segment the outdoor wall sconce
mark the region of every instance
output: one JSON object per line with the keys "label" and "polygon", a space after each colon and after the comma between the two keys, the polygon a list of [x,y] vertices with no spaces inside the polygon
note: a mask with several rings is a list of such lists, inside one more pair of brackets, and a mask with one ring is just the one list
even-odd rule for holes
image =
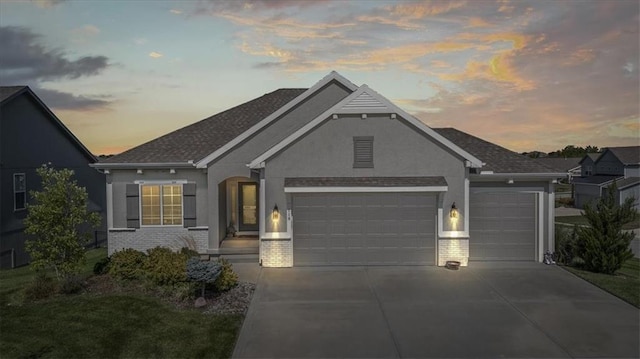
{"label": "outdoor wall sconce", "polygon": [[458,210],[455,204],[455,202],[454,201],[451,207],[449,215],[450,215],[450,218],[458,218]]}
{"label": "outdoor wall sconce", "polygon": [[277,204],[275,204],[272,213],[272,221],[279,221],[280,214],[279,211]]}

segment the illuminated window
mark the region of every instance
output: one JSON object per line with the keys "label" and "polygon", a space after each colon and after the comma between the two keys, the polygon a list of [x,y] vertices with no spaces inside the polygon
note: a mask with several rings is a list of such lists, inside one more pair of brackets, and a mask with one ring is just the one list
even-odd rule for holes
{"label": "illuminated window", "polygon": [[373,136],[367,136],[365,137],[353,137],[354,145],[354,161],[353,168],[374,168],[373,159]]}
{"label": "illuminated window", "polygon": [[141,185],[141,213],[142,225],[182,225],[182,185]]}
{"label": "illuminated window", "polygon": [[14,210],[22,210],[26,208],[26,175],[23,173],[15,173],[14,176]]}

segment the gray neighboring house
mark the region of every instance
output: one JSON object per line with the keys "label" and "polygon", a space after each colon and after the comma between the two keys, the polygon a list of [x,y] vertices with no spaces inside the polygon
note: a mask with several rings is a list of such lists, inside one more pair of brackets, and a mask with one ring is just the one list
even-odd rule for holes
{"label": "gray neighboring house", "polygon": [[[28,86],[12,86],[0,88],[0,267],[9,268],[27,264],[30,259],[25,250],[25,241],[27,237],[24,233],[23,221],[27,214],[26,205],[30,200],[29,192],[33,190],[41,190],[40,178],[36,173],[36,169],[47,162],[56,168],[68,168],[74,170],[77,183],[87,189],[90,202],[89,209],[100,213],[105,217],[106,202],[105,187],[105,175],[88,166],[97,160],[37,96]],[[104,219],[102,231],[106,231],[106,223]]]}
{"label": "gray neighboring house", "polygon": [[627,146],[625,147],[612,147],[606,148],[603,152],[596,154],[589,154],[582,159],[581,164],[581,177],[574,178],[575,204],[575,208],[584,208],[584,205],[601,197],[607,187],[611,185],[615,182],[618,188],[616,195],[617,200],[621,203],[628,197],[632,197],[636,198],[635,207],[640,210],[640,203],[638,199],[640,198],[640,146]]}
{"label": "gray neighboring house", "polygon": [[453,128],[432,129],[365,85],[358,86],[333,71],[308,89],[280,89],[163,136],[94,165],[107,173],[107,211],[109,254],[128,247],[143,250],[160,245],[175,248],[190,245],[202,254],[217,255],[230,227],[237,231],[236,235],[253,236],[259,244],[259,262],[266,267],[284,267],[314,265],[444,265],[447,260],[469,261],[498,260],[542,261],[545,250],[554,250],[554,183],[567,174]]}
{"label": "gray neighboring house", "polygon": [[572,178],[581,176],[581,172],[582,168],[581,163],[584,157],[538,157],[540,158],[535,158],[535,160],[547,166],[557,170],[560,172],[566,172],[568,175],[568,179],[570,182]]}

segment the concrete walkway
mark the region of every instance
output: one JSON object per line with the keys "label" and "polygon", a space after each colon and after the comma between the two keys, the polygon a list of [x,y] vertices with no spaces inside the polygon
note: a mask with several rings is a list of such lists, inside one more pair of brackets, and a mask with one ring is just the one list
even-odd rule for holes
{"label": "concrete walkway", "polygon": [[559,268],[535,263],[506,263],[495,265],[472,263],[472,267],[452,271],[437,267],[386,267],[262,269],[259,273],[258,285],[234,352],[235,358],[263,358],[276,357],[299,358],[445,358],[491,358],[528,357],[533,358],[600,357],[639,357],[639,310]]}

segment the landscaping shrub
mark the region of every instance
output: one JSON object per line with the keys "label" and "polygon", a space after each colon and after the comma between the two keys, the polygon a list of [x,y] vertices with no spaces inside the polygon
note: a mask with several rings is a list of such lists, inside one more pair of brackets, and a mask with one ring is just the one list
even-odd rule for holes
{"label": "landscaping shrub", "polygon": [[185,255],[188,257],[186,258],[198,257],[199,259],[199,253],[196,251],[192,249],[186,247],[182,247],[184,248],[181,248],[180,253]]}
{"label": "landscaping shrub", "polygon": [[24,291],[25,299],[33,301],[45,299],[50,297],[54,295],[58,292],[58,286],[57,282],[53,280],[53,278],[48,277],[43,273],[38,273],[34,280],[26,286]]}
{"label": "landscaping shrub", "polygon": [[173,252],[171,249],[164,247],[156,247],[148,250],[148,257],[143,266],[146,278],[156,285],[172,285],[178,283],[187,281],[186,270],[186,263],[188,258],[186,254]]}
{"label": "landscaping shrub", "polygon": [[578,246],[577,226],[569,227],[571,226],[556,225],[555,231],[555,260],[566,265],[573,265],[575,261],[579,259],[576,255],[578,251],[577,244]]}
{"label": "landscaping shrub", "polygon": [[78,293],[85,288],[85,283],[82,277],[75,275],[66,276],[60,285],[59,291],[64,294],[73,294]]}
{"label": "landscaping shrub", "polygon": [[109,274],[118,279],[129,280],[142,278],[144,273],[143,271],[143,267],[148,257],[142,252],[132,249],[126,249],[121,251],[116,252],[111,256],[109,268]]}
{"label": "landscaping shrub", "polygon": [[187,277],[190,281],[197,282],[201,283],[202,288],[202,292],[201,296],[204,297],[205,291],[205,287],[207,283],[215,283],[220,274],[222,270],[221,264],[217,262],[206,261],[202,261],[198,258],[192,257],[187,262]]}
{"label": "landscaping shrub", "polygon": [[234,287],[238,285],[238,278],[237,274],[233,271],[232,264],[227,260],[221,257],[218,261],[221,267],[221,272],[217,279],[215,280],[214,285],[217,290],[221,292],[227,291]]}
{"label": "landscaping shrub", "polygon": [[630,248],[630,243],[636,235],[632,232],[622,232],[622,225],[633,221],[639,216],[633,206],[635,198],[627,198],[623,204],[619,205],[616,200],[616,187],[615,181],[594,205],[590,204],[585,205],[584,214],[590,226],[581,227],[577,230],[579,238],[577,256],[584,260],[584,268],[590,271],[598,273],[613,274],[629,259],[634,256]]}
{"label": "landscaping shrub", "polygon": [[110,268],[110,264],[111,258],[109,257],[105,257],[96,262],[93,269],[93,273],[96,275],[100,275],[108,273]]}

